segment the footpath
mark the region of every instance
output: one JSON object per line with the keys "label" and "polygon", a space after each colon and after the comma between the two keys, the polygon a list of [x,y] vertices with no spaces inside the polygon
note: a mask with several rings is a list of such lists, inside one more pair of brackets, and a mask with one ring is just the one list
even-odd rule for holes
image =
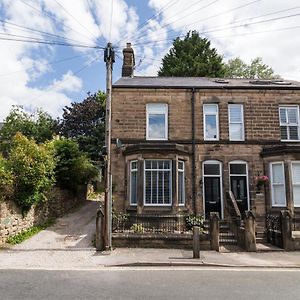
{"label": "footpath", "polygon": [[237,267],[260,268],[291,268],[300,269],[300,252],[286,252],[282,251],[260,252],[253,253],[236,251],[228,252],[204,251],[200,251],[200,259],[192,259],[192,250],[169,249],[131,248],[119,248],[111,251],[97,252],[94,247],[92,242],[95,231],[95,213],[100,203],[96,201],[88,201],[85,205],[65,216],[58,219],[54,225],[41,232],[19,245],[5,248],[0,248],[0,269],[38,269],[61,270],[97,270],[101,268],[151,267]]}

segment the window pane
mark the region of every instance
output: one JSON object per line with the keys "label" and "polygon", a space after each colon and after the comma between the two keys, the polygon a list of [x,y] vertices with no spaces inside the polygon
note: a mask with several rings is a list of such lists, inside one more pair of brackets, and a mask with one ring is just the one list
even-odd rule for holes
{"label": "window pane", "polygon": [[283,123],[287,123],[286,114],[286,109],[284,108],[280,108],[279,110],[280,118],[280,122]]}
{"label": "window pane", "polygon": [[298,109],[296,108],[288,108],[287,110],[288,118],[288,122],[294,124],[298,124]]}
{"label": "window pane", "polygon": [[220,165],[218,164],[204,164],[204,175],[220,175]]}
{"label": "window pane", "polygon": [[237,123],[242,123],[242,105],[229,105],[230,117],[230,122]]}
{"label": "window pane", "polygon": [[283,140],[287,140],[288,138],[288,132],[287,134],[288,127],[286,126],[282,126],[280,127],[281,135],[281,139]]}
{"label": "window pane", "polygon": [[214,115],[206,115],[205,118],[205,122],[206,126],[205,131],[205,137],[209,139],[216,139],[217,137],[217,123],[216,116]]}
{"label": "window pane", "polygon": [[216,114],[217,112],[217,105],[213,104],[212,105],[206,104],[203,106],[203,110],[205,114]]}
{"label": "window pane", "polygon": [[149,132],[148,133],[149,138],[165,138],[165,115],[163,114],[149,114],[148,127]]}
{"label": "window pane", "polygon": [[184,204],[184,173],[182,172],[178,172],[178,203],[180,204]]}
{"label": "window pane", "polygon": [[299,136],[298,138],[298,127],[296,126],[289,126],[290,141],[291,140],[298,140]]}
{"label": "window pane", "polygon": [[183,170],[184,168],[184,162],[180,161],[178,163],[178,168],[179,170]]}
{"label": "window pane", "polygon": [[292,163],[292,172],[293,184],[300,184],[300,163]]}
{"label": "window pane", "polygon": [[230,140],[242,140],[243,138],[243,129],[242,124],[230,124]]}
{"label": "window pane", "polygon": [[131,188],[130,186],[131,190],[131,198],[130,200],[131,204],[137,204],[137,171],[133,171],[132,173],[131,171]]}
{"label": "window pane", "polygon": [[170,172],[164,172],[164,203],[166,204],[170,204],[171,202],[170,191],[171,193],[170,188]]}
{"label": "window pane", "polygon": [[273,164],[272,167],[272,183],[275,184],[282,184],[284,183],[284,179],[283,168],[282,164]]}
{"label": "window pane", "polygon": [[164,169],[170,169],[170,162],[168,161],[164,161]]}
{"label": "window pane", "polygon": [[151,103],[147,104],[147,110],[149,114],[163,114],[167,113],[167,106],[168,108],[167,104],[155,103]]}
{"label": "window pane", "polygon": [[293,189],[293,193],[294,205],[299,207],[300,205],[300,186],[294,186]]}
{"label": "window pane", "polygon": [[246,175],[246,164],[230,164],[230,174],[241,174]]}
{"label": "window pane", "polygon": [[137,169],[137,162],[135,161],[136,162],[132,162],[131,165],[131,170]]}
{"label": "window pane", "polygon": [[145,202],[146,204],[150,204],[151,202],[151,171],[150,171],[145,172]]}
{"label": "window pane", "polygon": [[273,204],[278,205],[286,206],[285,205],[285,192],[284,185],[275,185],[277,186],[273,186]]}

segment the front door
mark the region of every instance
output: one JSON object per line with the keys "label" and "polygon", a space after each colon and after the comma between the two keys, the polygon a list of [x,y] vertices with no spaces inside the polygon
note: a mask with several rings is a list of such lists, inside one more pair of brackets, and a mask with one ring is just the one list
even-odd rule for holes
{"label": "front door", "polygon": [[247,184],[247,180],[246,176],[231,176],[231,190],[234,195],[241,213],[244,214],[248,209],[248,197]]}
{"label": "front door", "polygon": [[220,178],[218,177],[204,177],[204,188],[205,208],[205,216],[207,220],[210,216],[210,212],[218,212],[220,217],[221,217],[221,201],[220,182]]}

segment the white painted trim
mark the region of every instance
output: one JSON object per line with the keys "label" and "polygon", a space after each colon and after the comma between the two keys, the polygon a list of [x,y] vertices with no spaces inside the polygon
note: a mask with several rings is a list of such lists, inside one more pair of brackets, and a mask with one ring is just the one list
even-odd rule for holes
{"label": "white painted trim", "polygon": [[[244,105],[242,104],[228,104],[228,115],[229,133],[229,140],[232,141],[245,141],[245,134],[244,117]],[[231,118],[230,111],[230,106],[237,106],[241,107],[241,123],[239,122],[231,122],[230,119]],[[242,138],[240,139],[235,139],[231,138],[230,127],[231,124],[241,124],[242,126]]]}
{"label": "white painted trim", "polygon": [[[274,207],[286,207],[287,204],[286,199],[286,191],[285,176],[284,163],[281,161],[277,162],[271,162],[269,168],[270,175],[271,199],[271,206]],[[286,202],[282,205],[274,204],[274,198],[273,181],[273,177],[272,166],[277,164],[277,165],[280,164],[282,165],[283,179],[284,193],[285,197],[284,201]]]}
{"label": "white painted trim", "polygon": [[[207,104],[203,104],[203,134],[204,140],[209,141],[218,141],[219,139],[219,105],[215,103],[205,103]],[[216,117],[216,123],[217,137],[215,138],[207,138],[206,135],[206,125],[205,116],[207,115],[215,115]],[[216,106],[217,110],[218,111],[214,114],[208,114],[204,113],[204,107],[207,106],[214,106],[212,105]]]}
{"label": "white painted trim", "polygon": [[[136,169],[132,169],[132,163],[136,162],[138,164],[138,161],[136,160],[132,160],[134,161],[130,161],[130,167],[129,174],[130,178],[129,183],[130,196],[129,203],[130,201],[130,206],[137,206],[137,203],[132,203],[132,176],[132,172],[135,171],[137,175],[137,179],[138,177],[138,165]],[[137,201],[138,203],[138,198]]]}
{"label": "white painted trim", "polygon": [[291,161],[291,171],[292,185],[292,189],[293,201],[294,207],[300,207],[300,204],[296,205],[295,206],[294,197],[294,186],[300,186],[300,183],[296,183],[296,184],[294,183],[293,168],[293,164],[300,164],[300,161]]}
{"label": "white painted trim", "polygon": [[[231,176],[246,176],[247,192],[247,202],[248,210],[250,210],[250,199],[249,182],[249,178],[248,163],[246,161],[240,160],[236,160],[229,162],[229,186],[231,191]],[[233,164],[245,164],[246,166],[246,174],[231,174],[230,169],[230,165]]]}
{"label": "white painted trim", "polygon": [[[178,206],[185,206],[186,202],[186,198],[185,183],[185,162],[182,160],[177,160],[177,172],[178,174],[179,172],[183,173],[183,187],[182,185],[183,193],[183,203],[179,203],[178,201]],[[179,188],[178,190],[179,184],[179,177],[177,173],[177,200],[178,199],[179,201]],[[179,169],[179,162],[183,163],[183,169]]]}
{"label": "white painted trim", "polygon": [[[220,178],[220,188],[221,206],[221,219],[225,218],[224,217],[224,213],[223,194],[223,189],[222,162],[215,160],[207,160],[202,162],[202,185],[203,207],[204,215],[206,214],[205,201],[205,177],[216,177]],[[204,165],[207,164],[218,164],[220,167],[220,174],[218,175],[204,175]]]}
{"label": "white painted trim", "polygon": [[[147,103],[146,106],[146,140],[168,140],[168,104],[166,103]],[[153,138],[149,137],[149,106],[152,105],[163,105],[164,107],[164,112],[157,112],[157,114],[164,114],[165,116],[165,137],[163,138]]]}
{"label": "white painted trim", "polygon": [[[144,174],[143,173],[144,177],[143,196],[143,202],[144,206],[154,206],[156,207],[165,206],[169,207],[172,206],[173,201],[172,196],[172,179],[173,181],[172,174],[172,160],[168,159],[145,159],[144,162],[144,166],[143,170]],[[166,169],[147,169],[147,170],[156,171],[168,171],[170,175],[169,190],[170,188],[170,203],[165,204],[157,203],[146,203],[146,174],[146,161],[169,161],[170,165],[170,168]],[[152,193],[152,187],[151,189],[151,195]],[[152,179],[151,177],[151,181],[152,183]],[[152,199],[152,194],[151,197]]]}

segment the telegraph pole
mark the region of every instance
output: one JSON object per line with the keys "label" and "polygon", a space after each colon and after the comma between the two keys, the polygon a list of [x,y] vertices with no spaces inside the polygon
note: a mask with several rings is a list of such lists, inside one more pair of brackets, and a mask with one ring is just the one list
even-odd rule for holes
{"label": "telegraph pole", "polygon": [[106,64],[106,130],[105,134],[106,154],[106,169],[105,192],[105,234],[104,241],[106,249],[111,250],[112,246],[112,186],[111,163],[111,110],[112,88],[112,74],[113,64],[115,61],[115,54],[111,43],[108,43],[105,49],[104,54],[104,60]]}

